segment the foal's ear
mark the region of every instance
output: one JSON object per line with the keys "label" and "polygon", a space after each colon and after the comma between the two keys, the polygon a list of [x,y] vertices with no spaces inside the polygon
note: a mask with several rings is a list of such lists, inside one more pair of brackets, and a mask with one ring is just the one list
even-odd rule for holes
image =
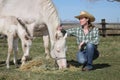
{"label": "foal's ear", "polygon": [[27,40],[29,40],[29,38],[26,34],[24,38]]}
{"label": "foal's ear", "polygon": [[28,40],[33,40],[33,37],[32,37],[25,35],[25,39]]}
{"label": "foal's ear", "polygon": [[65,40],[67,37],[67,33],[65,33],[64,38]]}

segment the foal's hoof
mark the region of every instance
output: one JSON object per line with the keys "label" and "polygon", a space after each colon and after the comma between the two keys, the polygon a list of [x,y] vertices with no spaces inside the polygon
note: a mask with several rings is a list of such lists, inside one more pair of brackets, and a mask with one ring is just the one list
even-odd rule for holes
{"label": "foal's hoof", "polygon": [[44,58],[49,59],[50,59],[50,56],[47,56]]}
{"label": "foal's hoof", "polygon": [[8,69],[11,67],[7,66],[5,67]]}

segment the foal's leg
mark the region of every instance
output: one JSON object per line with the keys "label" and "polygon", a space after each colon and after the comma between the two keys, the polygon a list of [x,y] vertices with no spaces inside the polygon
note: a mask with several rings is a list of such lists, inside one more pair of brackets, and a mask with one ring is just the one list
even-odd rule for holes
{"label": "foal's leg", "polygon": [[49,59],[50,58],[49,49],[49,38],[48,34],[45,34],[44,32],[43,36],[43,40],[45,51],[45,55],[46,59]]}
{"label": "foal's leg", "polygon": [[13,37],[12,36],[8,36],[7,40],[8,42],[8,53],[6,63],[6,67],[9,68],[10,56],[13,50]]}
{"label": "foal's leg", "polygon": [[27,55],[26,56],[26,52],[24,40],[21,40],[22,44],[23,55],[21,60],[22,64],[21,66],[25,64]]}
{"label": "foal's leg", "polygon": [[14,56],[14,61],[13,61],[16,67],[18,67],[17,60],[18,48],[18,38],[16,38],[13,40],[13,44]]}

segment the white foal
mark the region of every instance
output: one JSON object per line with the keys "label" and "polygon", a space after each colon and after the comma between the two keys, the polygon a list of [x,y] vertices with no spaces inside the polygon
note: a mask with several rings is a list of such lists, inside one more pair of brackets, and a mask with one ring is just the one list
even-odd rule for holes
{"label": "white foal", "polygon": [[23,54],[22,61],[22,65],[25,63],[26,59],[29,55],[30,45],[31,47],[32,42],[31,38],[26,30],[26,28],[22,25],[20,24],[16,17],[10,16],[1,16],[0,19],[0,33],[5,35],[7,36],[8,46],[8,54],[6,62],[7,66],[8,69],[9,67],[10,55],[14,50],[14,63],[17,67],[17,60],[18,46],[18,41],[19,37],[22,43],[22,47],[24,55]]}

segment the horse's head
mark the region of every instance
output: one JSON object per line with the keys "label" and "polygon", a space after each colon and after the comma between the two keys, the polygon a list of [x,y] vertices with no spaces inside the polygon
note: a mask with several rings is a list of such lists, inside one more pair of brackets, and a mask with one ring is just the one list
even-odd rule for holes
{"label": "horse's head", "polygon": [[59,67],[59,69],[66,68],[67,67],[66,56],[66,42],[67,32],[63,37],[63,33],[62,35],[61,31],[58,30],[56,33],[55,38],[56,36],[56,40],[54,44],[54,47],[51,53],[52,59],[53,57],[56,61]]}

